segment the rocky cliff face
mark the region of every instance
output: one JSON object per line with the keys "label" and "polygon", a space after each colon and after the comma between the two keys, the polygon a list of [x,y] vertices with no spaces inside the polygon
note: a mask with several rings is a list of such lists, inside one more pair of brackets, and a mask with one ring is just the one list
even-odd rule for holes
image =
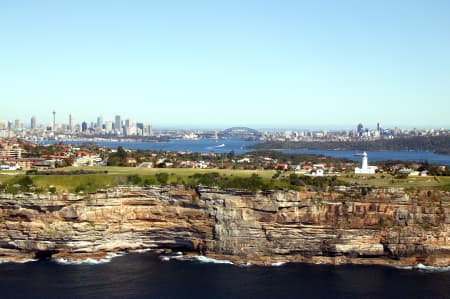
{"label": "rocky cliff face", "polygon": [[280,262],[347,263],[410,265],[420,263],[436,266],[450,266],[450,193],[434,191],[420,191],[408,192],[393,189],[366,191],[345,189],[326,193],[310,192],[285,192],[263,193],[229,192],[204,189],[199,192],[177,188],[154,188],[121,188],[99,192],[83,197],[71,195],[40,196],[31,194],[18,196],[0,194],[0,260],[18,261],[29,258],[40,257],[64,258],[69,259],[99,258],[110,252],[151,248],[159,248],[204,254],[212,257],[228,259],[238,263],[270,264]]}

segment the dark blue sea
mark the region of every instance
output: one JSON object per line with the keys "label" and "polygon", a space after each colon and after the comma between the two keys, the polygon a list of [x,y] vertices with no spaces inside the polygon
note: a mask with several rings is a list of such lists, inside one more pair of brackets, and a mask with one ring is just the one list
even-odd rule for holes
{"label": "dark blue sea", "polygon": [[[244,147],[255,142],[250,141],[246,141],[239,139],[222,139],[217,141],[205,139],[199,140],[175,140],[167,142],[109,142],[101,141],[97,142],[99,145],[114,148],[121,146],[128,149],[155,150],[156,151],[186,151],[206,153],[212,152],[217,153],[228,153],[233,151],[237,154],[241,154],[252,151]],[[374,161],[396,160],[405,161],[428,162],[434,164],[450,166],[450,155],[446,155],[436,154],[432,152],[408,151],[368,151],[369,162]],[[340,158],[345,158],[359,162],[361,158],[354,155],[361,151],[335,150],[283,150],[281,152],[292,153],[317,154]],[[83,142],[66,141],[69,143],[78,144]]]}
{"label": "dark blue sea", "polygon": [[354,266],[350,265],[340,266],[291,264],[275,267],[248,266],[242,267],[226,264],[205,263],[198,261],[161,261],[155,254],[151,253],[135,253],[115,258],[109,263],[93,265],[64,265],[49,261],[40,261],[21,264],[0,264],[0,298],[182,298],[362,298],[396,298],[450,298],[450,272],[434,272],[418,270],[409,270],[375,266]]}

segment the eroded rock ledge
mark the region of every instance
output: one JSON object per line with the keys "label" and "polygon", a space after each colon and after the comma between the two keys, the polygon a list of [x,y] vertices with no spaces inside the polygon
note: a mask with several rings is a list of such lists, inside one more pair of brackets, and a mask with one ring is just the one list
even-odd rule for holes
{"label": "eroded rock ledge", "polygon": [[450,266],[450,193],[437,191],[418,191],[406,192],[402,190],[382,189],[362,192],[356,188],[323,193],[313,192],[273,192],[252,194],[246,192],[205,189],[198,191],[172,187],[153,187],[147,188],[123,187],[84,196],[66,195],[0,195],[0,260],[17,261],[38,257],[61,258],[69,259],[100,258],[110,252],[152,248],[173,250],[203,254],[211,257],[230,260],[236,263],[269,264],[281,262],[344,263],[392,265],[413,265],[420,263],[432,266]]}

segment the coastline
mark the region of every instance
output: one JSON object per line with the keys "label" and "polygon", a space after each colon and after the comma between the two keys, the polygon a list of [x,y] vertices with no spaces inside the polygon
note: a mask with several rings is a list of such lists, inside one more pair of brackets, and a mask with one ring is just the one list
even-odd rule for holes
{"label": "coastline", "polygon": [[201,256],[218,260],[224,260],[240,266],[251,265],[271,266],[286,263],[330,264],[335,265],[349,264],[412,267],[420,265],[439,267],[450,267],[450,260],[448,192],[435,192],[430,195],[425,191],[408,193],[400,190],[375,190],[364,196],[357,192],[353,193],[354,198],[335,192],[322,193],[314,192],[275,192],[270,194],[226,193],[208,189],[201,190],[201,199],[195,198],[191,190],[182,188],[171,189],[170,193],[158,187],[146,188],[126,187],[90,194],[82,198],[72,198],[57,195],[46,199],[0,197],[1,232],[0,261],[23,262],[39,259],[50,259],[70,264],[107,262],[117,254],[147,250],[155,250],[160,253],[183,252],[184,257]]}
{"label": "coastline", "polygon": [[[218,145],[214,140],[205,139],[195,140],[187,140],[177,139],[177,140],[154,142],[118,141],[94,141],[100,146],[115,148],[119,146],[133,150],[144,150],[157,151],[162,150],[175,152],[179,151],[198,152],[228,153],[232,151],[237,154],[240,155],[260,150],[249,148],[254,142],[237,139],[221,139],[220,144],[224,143],[225,147],[213,147]],[[431,151],[391,150],[379,150],[373,151],[362,148],[370,155],[370,161],[374,162],[391,160],[420,162],[425,161],[434,164],[450,166],[450,155]],[[338,150],[334,149],[305,149],[272,148],[270,149],[259,149],[262,150],[279,151],[285,153],[322,155],[334,158],[343,158],[355,161],[361,160],[353,155],[359,150],[341,148]],[[82,144],[82,141],[64,141],[67,143]]]}
{"label": "coastline", "polygon": [[[77,265],[96,265],[110,263],[114,258],[126,256],[130,254],[142,254],[148,252],[155,253],[160,261],[165,262],[170,262],[175,260],[185,262],[192,262],[231,265],[237,267],[249,267],[253,266],[268,267],[281,267],[291,263],[317,265],[326,265],[343,266],[347,265],[392,267],[397,269],[408,270],[416,270],[430,272],[450,272],[450,266],[448,261],[448,257],[443,257],[440,263],[433,263],[430,266],[427,262],[423,263],[417,263],[417,259],[409,258],[397,260],[373,259],[362,259],[336,258],[304,259],[281,261],[272,261],[269,257],[268,259],[244,260],[234,256],[219,255],[215,254],[201,255],[179,252],[169,254],[153,249],[144,249],[142,250],[124,251],[105,253],[107,252],[80,256],[80,255],[51,258],[50,261],[62,265],[70,266]],[[13,263],[21,264],[40,261],[38,259],[28,258],[21,260],[0,260],[0,264]]]}

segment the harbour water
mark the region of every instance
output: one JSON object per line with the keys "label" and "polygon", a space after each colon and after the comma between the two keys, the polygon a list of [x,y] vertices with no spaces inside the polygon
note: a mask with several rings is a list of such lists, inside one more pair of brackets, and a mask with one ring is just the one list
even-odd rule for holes
{"label": "harbour water", "polygon": [[[414,151],[366,151],[370,160],[375,162],[380,161],[394,160],[403,161],[407,161],[426,162],[439,165],[450,165],[450,155],[437,154],[432,152]],[[361,152],[359,151],[339,150],[285,150],[282,152],[291,153],[298,153],[317,154],[329,156],[339,158],[345,158],[350,160],[359,161],[362,159],[354,154],[359,153]]]}
{"label": "harbour water", "polygon": [[[205,139],[199,140],[175,140],[167,142],[115,142],[101,141],[95,142],[102,146],[116,148],[119,146],[129,149],[141,150],[170,151],[184,151],[208,153],[208,152],[221,153],[228,153],[232,151],[237,154],[243,154],[252,150],[245,147],[255,142],[238,139],[222,139],[217,141]],[[368,151],[369,161],[377,161],[394,160],[405,161],[428,162],[434,164],[450,166],[450,155],[436,154],[432,152],[410,151]],[[356,161],[360,161],[360,157],[354,155],[360,151],[338,150],[281,150],[282,152],[291,153],[298,153],[323,155],[340,158],[344,158]],[[67,143],[79,144],[83,142],[76,142],[72,141]]]}
{"label": "harbour water", "polygon": [[269,267],[250,266],[240,267],[228,264],[218,264],[202,261],[163,261],[153,252],[130,254],[112,259],[109,263],[96,264],[66,265],[50,261],[40,261],[21,264],[0,264],[0,290],[1,298],[188,298],[372,298],[450,298],[450,272],[399,269],[388,267],[346,265],[342,266],[291,264]]}

